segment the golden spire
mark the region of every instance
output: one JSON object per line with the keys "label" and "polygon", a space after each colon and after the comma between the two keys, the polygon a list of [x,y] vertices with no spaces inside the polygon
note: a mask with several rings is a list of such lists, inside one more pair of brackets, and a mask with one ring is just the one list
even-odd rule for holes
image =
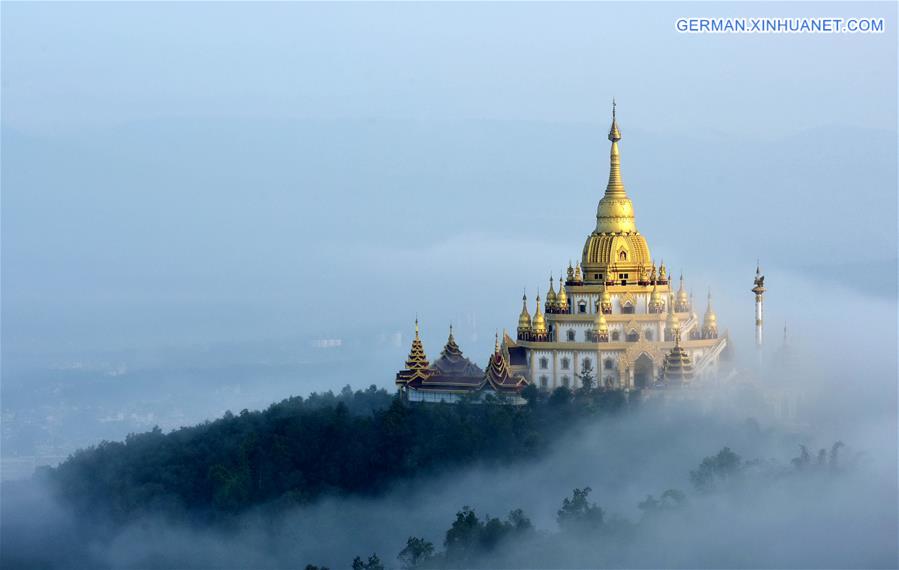
{"label": "golden spire", "polygon": [[551,311],[557,304],[557,300],[556,295],[554,291],[553,285],[554,281],[551,274],[550,279],[549,289],[546,296],[545,306],[547,311]]}
{"label": "golden spire", "polygon": [[547,328],[545,318],[541,310],[539,291],[536,298],[536,307],[532,325],[533,334],[537,335],[546,334]]}
{"label": "golden spire", "polygon": [[560,278],[559,290],[556,296],[556,306],[563,311],[568,311],[568,304],[567,293],[565,287],[564,281]]}
{"label": "golden spire", "polygon": [[495,331],[495,349],[494,353],[496,354],[500,354],[500,344],[498,331],[499,330]]}
{"label": "golden spire", "polygon": [[581,267],[580,262],[577,262],[575,270],[574,278],[576,282],[582,282],[583,280],[583,276]]}
{"label": "golden spire", "polygon": [[595,233],[600,234],[637,233],[633,210],[633,205],[626,193],[621,177],[618,143],[621,139],[621,134],[617,122],[616,105],[613,99],[613,112],[612,123],[608,137],[611,142],[609,180],[604,196],[598,204],[596,217],[597,221]]}
{"label": "golden spire", "polygon": [[518,325],[518,331],[519,339],[521,339],[531,332],[531,318],[527,308],[527,301],[526,294],[523,294],[522,301],[522,310],[520,314]]}
{"label": "golden spire", "polygon": [[689,305],[689,301],[687,292],[685,288],[684,279],[683,273],[681,271],[679,279],[679,288],[677,292],[676,309],[679,312],[687,312]]}
{"label": "golden spire", "polygon": [[674,294],[669,294],[668,312],[666,322],[666,333],[672,334],[676,331],[679,331],[680,326],[678,317],[676,316],[675,309]]}
{"label": "golden spire", "polygon": [[625,191],[621,178],[620,167],[620,157],[618,147],[618,141],[622,139],[617,122],[616,111],[617,105],[613,97],[612,118],[612,122],[608,136],[609,141],[612,143],[610,154],[610,173],[606,193],[608,195],[615,193],[619,193],[623,195]]}

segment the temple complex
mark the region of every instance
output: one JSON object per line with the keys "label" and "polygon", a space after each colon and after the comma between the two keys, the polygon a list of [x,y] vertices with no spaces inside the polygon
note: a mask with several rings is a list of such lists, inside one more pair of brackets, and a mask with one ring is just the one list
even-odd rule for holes
{"label": "temple complex", "polygon": [[551,276],[544,300],[537,293],[532,313],[524,295],[514,338],[506,333],[497,343],[485,373],[466,359],[463,364],[452,334],[439,360],[429,367],[422,351],[416,321],[416,335],[405,369],[397,374],[396,384],[411,400],[448,399],[434,395],[487,389],[498,393],[515,393],[531,383],[546,391],[561,387],[578,388],[586,384],[611,389],[637,390],[691,385],[715,374],[728,337],[720,333],[710,290],[701,320],[681,274],[676,281],[664,261],[654,261],[646,238],[638,231],[632,202],[623,184],[619,146],[622,139],[613,102],[612,122],[608,137],[611,144],[609,180],[597,207],[595,227],[587,237],[579,261],[561,272],[557,286]]}

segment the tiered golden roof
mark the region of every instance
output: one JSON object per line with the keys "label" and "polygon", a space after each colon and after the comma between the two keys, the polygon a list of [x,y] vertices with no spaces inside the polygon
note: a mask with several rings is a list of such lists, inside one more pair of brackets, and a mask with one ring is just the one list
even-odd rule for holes
{"label": "tiered golden roof", "polygon": [[398,383],[405,383],[417,379],[425,380],[431,376],[432,372],[429,368],[429,363],[426,356],[420,336],[418,319],[416,317],[415,324],[415,336],[412,343],[409,355],[406,360],[406,368],[398,372],[396,378]]}
{"label": "tiered golden roof", "polygon": [[675,345],[666,356],[663,365],[660,377],[663,382],[670,384],[681,384],[686,383],[693,379],[694,375],[694,369],[692,360],[690,356],[680,345],[680,330],[675,331]]}

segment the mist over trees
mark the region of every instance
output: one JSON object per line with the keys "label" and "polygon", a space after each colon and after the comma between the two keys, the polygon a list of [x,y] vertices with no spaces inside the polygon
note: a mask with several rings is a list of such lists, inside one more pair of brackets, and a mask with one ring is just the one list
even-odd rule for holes
{"label": "mist over trees", "polygon": [[[695,403],[594,389],[527,392],[526,406],[501,404],[410,405],[380,389],[345,390],[284,400],[262,411],[246,411],[166,434],[156,430],[83,450],[55,469],[44,470],[19,494],[3,489],[7,546],[0,555],[9,567],[99,567],[184,568],[250,567],[377,570],[381,568],[713,567],[820,567],[828,559],[843,566],[885,567],[890,556],[889,515],[882,502],[883,483],[871,468],[881,458],[849,446],[764,427],[754,420],[701,412]],[[760,542],[771,547],[761,552],[749,545]]]}

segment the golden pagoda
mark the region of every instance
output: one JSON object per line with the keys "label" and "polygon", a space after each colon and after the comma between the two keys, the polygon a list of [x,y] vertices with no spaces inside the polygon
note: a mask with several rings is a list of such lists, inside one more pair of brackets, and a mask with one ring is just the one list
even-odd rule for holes
{"label": "golden pagoda", "polygon": [[701,322],[694,313],[682,275],[675,295],[667,263],[653,260],[647,239],[638,229],[633,201],[623,182],[620,150],[621,130],[617,117],[617,107],[613,100],[611,125],[608,135],[610,145],[608,182],[596,210],[595,225],[586,239],[579,262],[569,262],[567,271],[554,292],[555,303],[542,315],[538,304],[529,335],[521,327],[517,339],[509,339],[507,349],[510,354],[522,353],[529,380],[541,388],[552,389],[559,386],[577,387],[582,367],[588,366],[598,371],[600,387],[630,389],[652,388],[662,371],[666,357],[675,346],[690,358],[692,373],[698,378],[716,374],[719,358],[728,341],[727,335],[718,335],[717,316],[710,307]]}
{"label": "golden pagoda", "polygon": [[633,202],[623,183],[619,143],[622,139],[614,100],[610,130],[609,179],[596,208],[595,224],[587,236],[578,262],[569,261],[566,271],[561,272],[557,288],[552,275],[544,306],[538,293],[533,314],[528,311],[527,298],[523,297],[515,339],[505,334],[500,342],[499,335],[485,373],[477,382],[474,377],[458,379],[436,373],[426,380],[405,381],[430,374],[417,334],[405,369],[396,375],[399,387],[420,401],[446,401],[445,394],[457,394],[469,390],[517,391],[529,383],[547,391],[561,386],[579,388],[583,369],[596,371],[598,388],[607,389],[639,390],[701,381],[717,373],[721,354],[729,341],[726,333],[719,336],[717,318],[710,301],[701,322],[681,274],[676,294],[672,288],[670,272],[664,261],[653,260],[647,238],[638,230]]}

